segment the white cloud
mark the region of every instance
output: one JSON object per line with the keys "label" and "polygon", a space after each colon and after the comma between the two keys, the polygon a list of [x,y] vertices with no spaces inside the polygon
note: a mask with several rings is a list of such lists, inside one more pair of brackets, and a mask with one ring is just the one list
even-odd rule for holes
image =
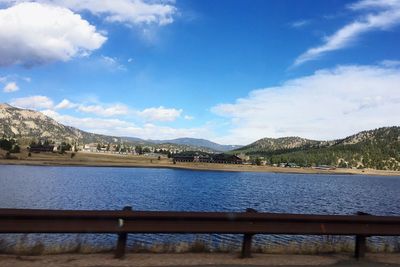
{"label": "white cloud", "polygon": [[102,55],[100,60],[102,64],[112,71],[118,70],[122,71],[126,71],[127,70],[125,66],[119,63],[117,59],[112,57]]}
{"label": "white cloud", "polygon": [[129,109],[126,105],[120,104],[115,104],[107,107],[100,105],[79,105],[77,109],[78,111],[86,113],[90,113],[95,114],[100,116],[109,117],[119,115],[125,115],[129,113]]}
{"label": "white cloud", "polygon": [[398,8],[400,5],[400,1],[398,0],[360,0],[360,1],[350,4],[349,7],[350,9],[357,10],[369,9],[382,8],[384,9],[389,8]]}
{"label": "white cloud", "polygon": [[43,110],[41,112],[50,117],[63,124],[81,129],[90,132],[115,136],[131,136],[146,139],[171,139],[181,137],[197,137],[197,138],[206,136],[210,132],[205,128],[175,128],[155,125],[148,123],[142,126],[138,126],[131,122],[117,119],[103,119],[88,117],[81,118],[68,115],[63,115],[53,110]]}
{"label": "white cloud", "polygon": [[14,106],[22,108],[35,109],[52,109],[54,105],[53,101],[49,98],[45,96],[37,95],[36,96],[32,96],[20,98],[13,99],[10,104]]}
{"label": "white cloud", "polygon": [[43,110],[41,112],[50,117],[51,117],[60,123],[71,126],[91,132],[98,133],[107,133],[111,134],[113,129],[118,128],[122,128],[131,127],[135,124],[117,119],[105,119],[89,117],[85,117],[81,118],[68,115],[64,115],[57,112],[51,109]]}
{"label": "white cloud", "polygon": [[[179,117],[183,111],[178,109],[161,107],[144,109],[143,111],[134,110],[123,104],[115,104],[111,105],[103,104],[96,104],[90,105],[71,102],[70,100],[64,99],[56,105],[48,96],[33,96],[13,99],[9,104],[22,108],[27,108],[37,110],[65,125],[72,126],[89,132],[117,136],[132,136],[147,139],[170,139],[182,137],[205,138],[214,136],[209,127],[182,128],[178,128],[166,126],[161,126],[151,123],[147,123],[150,121],[172,121]],[[124,120],[119,118],[101,118],[104,117],[109,117],[128,114],[135,115],[147,121],[142,125],[138,125],[131,121]],[[74,116],[60,113],[67,109],[72,109],[77,112],[94,114],[96,116],[86,117]],[[137,117],[129,117],[134,121],[139,119]],[[189,116],[185,116],[185,119],[193,119]]]}
{"label": "white cloud", "polygon": [[194,117],[189,115],[185,115],[184,118],[186,120],[193,120],[194,118]]}
{"label": "white cloud", "polygon": [[279,86],[252,91],[247,97],[238,99],[235,103],[218,105],[212,108],[212,112],[230,119],[230,129],[223,143],[230,143],[245,144],[264,137],[298,136],[315,139],[326,139],[341,138],[359,131],[385,126],[400,125],[400,69],[380,66],[340,66],[334,69],[317,71],[312,75],[288,81]]}
{"label": "white cloud", "polygon": [[[336,31],[333,35],[326,37],[322,45],[308,49],[305,53],[301,54],[294,62],[293,66],[297,66],[309,61],[318,59],[323,55],[329,52],[341,49],[346,47],[353,43],[362,34],[374,30],[387,30],[399,24],[400,24],[400,0],[381,0],[377,1],[371,0],[364,0],[356,2],[355,4],[349,6],[350,9],[360,11],[370,11],[363,15],[358,19]],[[372,12],[371,9],[375,9]]]}
{"label": "white cloud", "polygon": [[9,93],[14,92],[19,90],[19,89],[18,85],[14,82],[11,82],[7,83],[3,89],[4,92]]}
{"label": "white cloud", "polygon": [[180,116],[183,111],[182,109],[168,108],[164,108],[163,106],[159,106],[161,107],[155,108],[156,107],[144,109],[143,111],[138,112],[138,115],[148,121],[157,121],[170,122],[175,120]]}
{"label": "white cloud", "polygon": [[38,3],[20,3],[5,9],[0,9],[0,65],[5,66],[16,64],[20,64],[26,66],[32,66],[57,61],[67,61],[74,57],[86,55],[92,51],[99,48],[108,38],[97,32],[95,27],[91,25],[79,15],[74,13],[66,8],[50,5]]}
{"label": "white cloud", "polygon": [[67,99],[63,99],[63,100],[53,108],[58,109],[68,109],[75,108],[79,105],[75,103],[73,103]]}
{"label": "white cloud", "polygon": [[158,139],[160,140],[180,138],[185,137],[200,138],[208,136],[210,134],[208,129],[203,127],[193,128],[176,128],[156,125],[149,123],[139,127],[133,127],[126,129],[129,136],[134,136],[145,139]]}
{"label": "white cloud", "polygon": [[35,2],[51,4],[68,8],[77,12],[84,11],[88,11],[95,15],[104,17],[106,21],[122,23],[130,25],[150,24],[163,25],[172,23],[177,12],[177,8],[170,3],[163,1],[151,0],[153,1],[135,0],[55,0],[2,0],[2,2],[10,3],[29,2]]}
{"label": "white cloud", "polygon": [[400,60],[384,60],[380,62],[380,66],[381,65],[385,67],[396,67],[400,66]]}
{"label": "white cloud", "polygon": [[296,21],[290,24],[291,27],[296,28],[300,28],[305,26],[309,24],[310,24],[310,20],[298,20],[300,21]]}

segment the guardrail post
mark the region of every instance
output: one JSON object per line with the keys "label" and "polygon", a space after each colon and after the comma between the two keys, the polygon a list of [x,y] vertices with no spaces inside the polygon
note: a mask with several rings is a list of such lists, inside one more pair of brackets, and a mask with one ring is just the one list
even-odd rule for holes
{"label": "guardrail post", "polygon": [[[119,233],[118,236],[117,247],[115,253],[115,258],[121,259],[125,256],[125,252],[128,234],[126,233]],[[122,209],[125,211],[131,211],[132,209],[132,207],[128,206],[126,206]],[[118,224],[119,227],[122,227],[124,222],[123,223],[123,219],[119,219]]]}
{"label": "guardrail post", "polygon": [[[244,234],[243,241],[242,245],[241,258],[249,258],[251,257],[251,253],[252,241],[253,234]],[[253,209],[247,207],[246,212],[251,213],[256,213],[257,211]]]}
{"label": "guardrail post", "polygon": [[[366,247],[366,236],[362,235],[356,235],[355,242],[355,258],[358,260],[365,257]],[[357,212],[356,215],[362,216],[369,215],[371,215],[370,214],[362,212]]]}
{"label": "guardrail post", "polygon": [[366,237],[361,235],[357,235],[356,237],[355,250],[355,258],[358,260],[364,257],[365,256],[366,248]]}

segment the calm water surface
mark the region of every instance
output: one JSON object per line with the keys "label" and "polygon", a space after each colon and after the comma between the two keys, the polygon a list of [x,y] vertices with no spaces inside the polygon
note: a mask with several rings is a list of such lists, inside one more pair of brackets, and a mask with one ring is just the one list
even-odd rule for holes
{"label": "calm water surface", "polygon": [[[80,209],[120,209],[128,204],[136,210],[210,211],[243,211],[249,207],[264,212],[312,213],[323,214],[352,214],[361,211],[377,215],[400,215],[400,177],[345,175],[289,174],[265,173],[196,171],[165,169],[139,168],[60,167],[12,166],[0,165],[0,208]],[[215,242],[221,241],[234,243],[241,237],[229,235],[196,236],[190,235],[135,235],[129,239],[135,243],[174,242],[210,238]],[[69,241],[76,237],[61,235],[29,235],[30,240],[39,240],[52,243]],[[114,235],[88,235],[80,238],[87,242],[94,242],[112,246],[115,241]],[[282,236],[262,236],[257,238],[257,242],[286,242],[294,237]],[[16,236],[3,236],[7,241],[15,240]],[[310,237],[295,237],[300,239]]]}

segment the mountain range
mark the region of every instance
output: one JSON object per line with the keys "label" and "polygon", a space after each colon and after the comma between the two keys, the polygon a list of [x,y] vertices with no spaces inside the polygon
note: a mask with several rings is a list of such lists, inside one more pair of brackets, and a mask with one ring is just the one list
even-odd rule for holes
{"label": "mountain range", "polygon": [[240,146],[230,145],[222,145],[204,139],[188,138],[181,138],[169,140],[146,140],[134,137],[126,137],[110,136],[86,132],[71,126],[66,126],[45,115],[40,112],[27,109],[22,109],[6,104],[0,104],[0,135],[8,137],[13,137],[23,142],[28,143],[34,139],[47,139],[55,141],[64,141],[72,143],[77,141],[83,143],[128,143],[134,145],[151,145],[166,148],[184,150],[198,150],[208,152],[222,152],[241,147]]}
{"label": "mountain range", "polygon": [[169,140],[145,140],[133,137],[124,137],[112,136],[90,133],[70,126],[66,126],[37,111],[17,108],[7,104],[0,104],[0,135],[15,138],[21,143],[29,143],[34,139],[47,139],[55,141],[60,141],[86,143],[124,143],[134,145],[147,145],[170,150],[191,151],[200,151],[212,153],[219,152],[227,152],[233,154],[245,154],[253,158],[263,158],[271,164],[278,164],[284,162],[292,162],[302,166],[320,165],[324,164],[336,166],[349,167],[400,170],[400,127],[396,126],[364,131],[342,139],[327,141],[312,140],[299,137],[265,138],[256,141],[246,146],[222,145],[204,139],[188,138],[181,138]]}
{"label": "mountain range", "polygon": [[329,165],[343,167],[370,168],[379,169],[400,170],[400,127],[394,126],[392,127],[383,127],[378,129],[363,131],[345,138],[329,141],[323,141],[311,140],[298,137],[273,138],[263,138],[251,144],[229,152],[234,154],[241,153],[255,157],[262,157],[272,164],[278,164],[284,162],[291,162],[301,166],[324,165]]}

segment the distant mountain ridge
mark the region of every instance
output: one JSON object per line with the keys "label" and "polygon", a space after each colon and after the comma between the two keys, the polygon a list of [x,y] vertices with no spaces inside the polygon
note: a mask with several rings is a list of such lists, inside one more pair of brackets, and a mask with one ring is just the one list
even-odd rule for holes
{"label": "distant mountain ridge", "polygon": [[121,137],[104,135],[86,132],[71,126],[66,126],[45,115],[40,112],[27,109],[22,109],[14,107],[8,104],[0,104],[0,136],[12,137],[29,142],[30,140],[39,138],[48,139],[55,141],[59,141],[91,143],[127,143],[137,145],[158,145],[163,148],[167,147],[186,150],[198,150],[208,152],[221,152],[233,149],[240,146],[221,145],[204,139],[186,138],[181,138],[170,140],[145,140],[134,137]]}
{"label": "distant mountain ridge", "polygon": [[279,138],[263,138],[256,141],[248,145],[235,150],[233,151],[248,153],[256,153],[260,151],[265,152],[286,151],[300,149],[307,147],[324,145],[326,142],[321,141],[311,140],[299,137],[283,137]]}
{"label": "distant mountain ridge", "polygon": [[8,137],[13,137],[19,139],[27,139],[39,138],[72,142],[78,140],[85,143],[94,142],[117,142],[121,140],[121,138],[117,137],[103,135],[86,132],[70,126],[66,126],[43,114],[43,113],[27,109],[20,109],[7,104],[0,104],[0,135]]}
{"label": "distant mountain ridge", "polygon": [[243,147],[221,145],[204,139],[186,138],[181,138],[169,140],[144,140],[139,138],[110,136],[86,132],[70,126],[66,126],[39,112],[31,110],[17,108],[6,104],[0,104],[0,136],[11,137],[28,143],[34,139],[48,139],[54,141],[61,141],[85,143],[118,144],[122,143],[134,145],[151,146],[161,149],[185,151],[198,151],[214,153],[227,151],[231,154],[247,154],[253,158],[262,157],[269,163],[274,164],[293,162],[301,166],[323,165],[330,165],[342,167],[373,168],[380,169],[400,170],[400,127],[396,126],[363,131],[345,138],[329,141],[312,140],[299,137],[264,138]]}
{"label": "distant mountain ridge", "polygon": [[236,145],[223,145],[207,140],[203,139],[189,138],[176,138],[178,139],[166,140],[147,140],[150,142],[158,144],[165,143],[169,143],[183,145],[188,145],[197,147],[201,147],[213,149],[213,150],[218,151],[224,152],[239,148],[242,146]]}
{"label": "distant mountain ridge", "polygon": [[392,127],[384,127],[372,130],[363,131],[345,138],[329,141],[322,141],[310,140],[298,137],[270,138],[263,138],[251,144],[229,152],[234,154],[243,153],[255,157],[263,157],[273,164],[293,162],[301,166],[320,165],[330,165],[342,167],[372,168],[379,169],[400,170],[400,127],[394,126]]}

